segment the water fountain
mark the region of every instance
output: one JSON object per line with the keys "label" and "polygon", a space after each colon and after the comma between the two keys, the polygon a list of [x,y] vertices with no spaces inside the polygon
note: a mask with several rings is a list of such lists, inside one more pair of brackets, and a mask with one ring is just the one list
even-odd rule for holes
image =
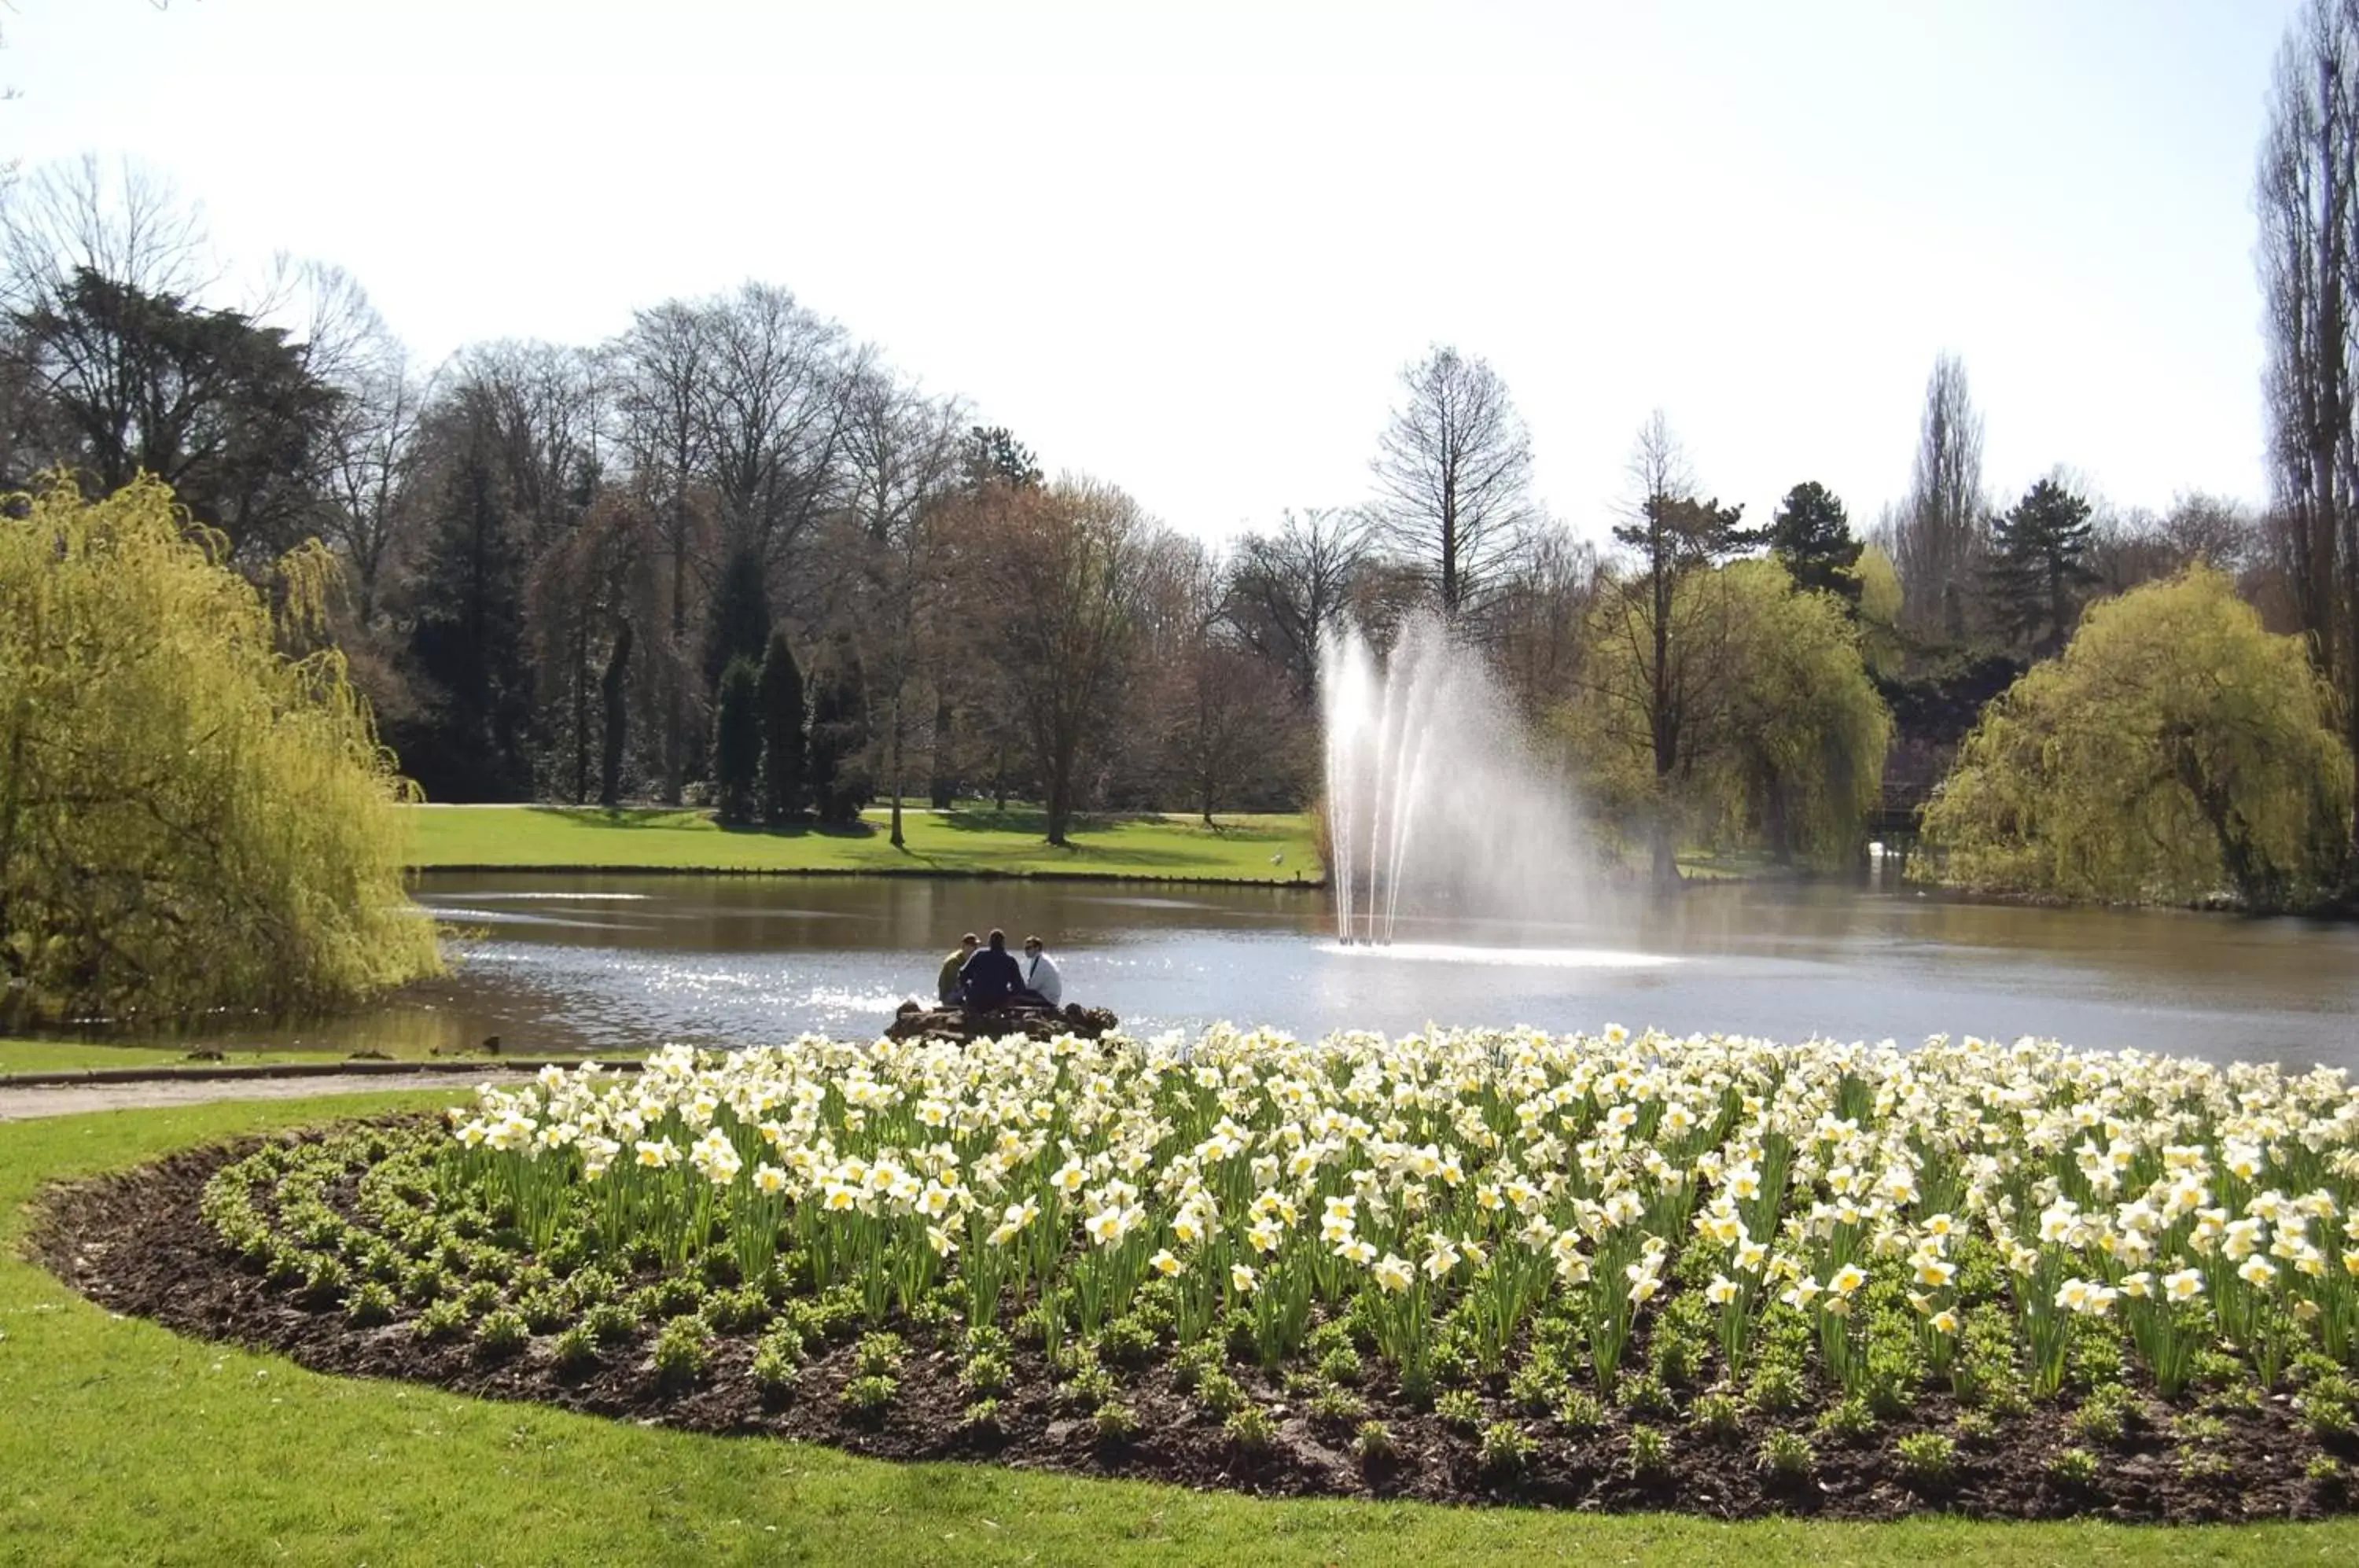
{"label": "water fountain", "polygon": [[1596,895],[1595,871],[1570,785],[1533,756],[1513,708],[1476,652],[1455,642],[1440,623],[1421,617],[1405,625],[1385,660],[1349,627],[1321,648],[1321,687],[1326,768],[1326,807],[1338,937],[1344,945],[1394,945],[1404,920],[1445,913],[1466,921],[1553,924],[1590,911]]}

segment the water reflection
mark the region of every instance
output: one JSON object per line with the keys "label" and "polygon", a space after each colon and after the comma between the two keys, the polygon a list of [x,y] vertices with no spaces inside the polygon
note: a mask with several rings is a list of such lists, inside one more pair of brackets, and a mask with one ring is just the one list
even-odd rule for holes
{"label": "water reflection", "polygon": [[1399,1032],[1440,1022],[1593,1029],[1605,1024],[1912,1041],[1933,1033],[2049,1034],[2077,1044],[2359,1066],[2359,928],[2167,912],[2017,909],[1847,887],[1726,884],[1584,919],[1506,924],[1440,915],[1403,920],[1393,951],[1339,948],[1323,896],[1280,888],[1126,892],[1101,885],[898,879],[613,878],[514,875],[429,877],[419,895],[443,917],[473,929],[454,975],[358,1017],[242,1040],[417,1052],[459,1049],[495,1033],[510,1050],[612,1049],[677,1040],[735,1045],[814,1029],[860,1033],[878,1027],[901,997],[928,991],[940,958],[965,930],[1043,934],[1060,960],[1070,997],[1111,1007],[1140,1032],[1196,1029],[1213,1019],[1264,1022],[1308,1035],[1349,1026]]}

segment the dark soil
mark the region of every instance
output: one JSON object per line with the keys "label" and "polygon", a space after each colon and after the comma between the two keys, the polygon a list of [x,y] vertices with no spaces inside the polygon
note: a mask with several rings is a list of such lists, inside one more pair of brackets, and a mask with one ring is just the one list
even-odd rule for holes
{"label": "dark soil", "polygon": [[[1778,1481],[1755,1463],[1771,1423],[1749,1413],[1740,1432],[1715,1437],[1678,1418],[1635,1418],[1670,1435],[1669,1467],[1653,1477],[1632,1473],[1628,1412],[1612,1410],[1601,1429],[1571,1432],[1551,1418],[1514,1414],[1498,1388],[1487,1391],[1485,1421],[1514,1418],[1536,1444],[1518,1474],[1485,1472],[1476,1434],[1457,1432],[1382,1391],[1367,1392],[1367,1416],[1386,1423],[1397,1452],[1381,1464],[1354,1457],[1352,1426],[1315,1426],[1273,1377],[1242,1366],[1231,1370],[1275,1418],[1276,1442],[1262,1454],[1244,1453],[1158,1361],[1116,1371],[1137,1427],[1129,1440],[1102,1441],[1089,1414],[1061,1400],[1037,1348],[1017,1347],[996,1432],[969,1428],[954,1341],[901,1329],[910,1347],[891,1407],[874,1419],[847,1410],[839,1396],[854,1373],[851,1344],[816,1345],[790,1399],[766,1402],[749,1377],[756,1335],[720,1334],[708,1375],[690,1389],[666,1388],[651,1367],[652,1328],[579,1376],[554,1368],[546,1334],[506,1359],[487,1360],[471,1343],[421,1344],[410,1332],[411,1307],[383,1327],[352,1328],[339,1309],[310,1310],[239,1265],[197,1213],[206,1179],[256,1144],[185,1151],[154,1165],[46,1192],[28,1243],[32,1257],[96,1302],[197,1336],[275,1352],[315,1371],[414,1380],[479,1397],[521,1400],[712,1433],[771,1433],[882,1458],[976,1461],[1092,1475],[1119,1475],[1270,1496],[1343,1496],[1604,1510],[1669,1509],[1729,1519],[1780,1513],[1873,1520],[1931,1509],[1991,1519],[2097,1518],[2180,1522],[2321,1517],[2351,1507],[2342,1486],[2306,1480],[2303,1468],[2320,1449],[2282,1394],[2257,1410],[2212,1409],[2228,1429],[2211,1470],[2184,1465],[2163,1406],[2150,1403],[2117,1445],[2086,1443],[2071,1433],[2065,1410],[2047,1406],[2006,1421],[1995,1443],[1958,1443],[1954,1475],[1939,1484],[1908,1482],[1896,1446],[1913,1432],[1951,1432],[1957,1410],[1946,1395],[1928,1395],[1914,1410],[1853,1442],[1814,1433],[1818,1467],[1807,1480]],[[2097,1453],[2098,1476],[2083,1487],[2050,1478],[2051,1456],[2072,1445]],[[2349,1467],[2359,1449],[2339,1439],[2329,1446]],[[1787,1429],[1810,1432],[1807,1414],[1786,1417]]]}

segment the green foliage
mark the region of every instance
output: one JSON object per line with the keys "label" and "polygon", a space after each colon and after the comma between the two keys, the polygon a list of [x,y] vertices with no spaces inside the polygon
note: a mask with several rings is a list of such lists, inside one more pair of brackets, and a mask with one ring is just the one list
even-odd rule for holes
{"label": "green foliage", "polygon": [[712,773],[717,816],[723,824],[745,825],[755,819],[762,757],[762,738],[758,670],[750,661],[738,658],[726,667],[720,681],[715,710]]}
{"label": "green foliage", "polygon": [[1353,1444],[1354,1454],[1364,1462],[1390,1459],[1397,1452],[1397,1445],[1388,1427],[1382,1421],[1369,1420],[1362,1423],[1355,1432]]}
{"label": "green foliage", "polygon": [[791,821],[804,810],[806,783],[806,720],[803,680],[785,629],[773,630],[760,667],[758,700],[763,744],[760,809],[764,822],[776,825]]}
{"label": "green foliage", "polygon": [[2085,1448],[2072,1447],[2060,1451],[2052,1457],[2049,1465],[2049,1475],[2056,1480],[2071,1486],[2084,1486],[2093,1483],[2100,1470],[2096,1455]]}
{"label": "green foliage", "polygon": [[1634,1474],[1642,1477],[1660,1475],[1668,1470],[1671,1455],[1671,1443],[1669,1434],[1662,1430],[1649,1425],[1638,1424],[1632,1427],[1629,1432],[1629,1460]]}
{"label": "green foliage", "polygon": [[1756,1457],[1756,1467],[1778,1478],[1788,1480],[1802,1479],[1814,1473],[1818,1462],[1815,1447],[1799,1432],[1781,1430],[1771,1433],[1764,1442]]}
{"label": "green foliage", "polygon": [[93,503],[61,484],[29,497],[24,517],[0,519],[0,1018],[173,1018],[222,1008],[289,1012],[334,1007],[440,968],[433,934],[403,891],[403,787],[334,651],[288,659],[279,639],[314,626],[332,563],[314,548],[281,563],[286,624],[274,617],[267,597],[221,562],[222,540],[180,520],[168,490],[145,480]]}
{"label": "green foliage", "polygon": [[530,1331],[523,1316],[512,1309],[499,1309],[487,1313],[476,1325],[474,1339],[478,1351],[487,1358],[506,1357],[519,1350],[530,1340]]}
{"label": "green foliage", "polygon": [[2052,653],[2063,644],[2078,608],[2078,591],[2097,579],[2082,563],[2093,541],[2090,504],[2051,479],[2041,479],[1992,527],[1992,557],[1988,568],[1990,606],[1998,628],[2009,637],[2028,640],[2038,653]]}
{"label": "green foliage", "polygon": [[728,553],[711,604],[702,652],[703,691],[716,692],[730,665],[740,659],[759,666],[773,628],[765,563],[759,549],[742,545]]}
{"label": "green foliage", "polygon": [[1950,1479],[1956,1468],[1956,1445],[1951,1438],[1936,1432],[1919,1432],[1901,1439],[1895,1448],[1905,1475],[1920,1483],[1939,1483]]}
{"label": "green foliage", "polygon": [[888,1408],[898,1393],[897,1379],[886,1375],[866,1375],[847,1381],[840,1398],[847,1410],[873,1416]]}
{"label": "green foliage", "polygon": [[652,1355],[652,1363],[660,1379],[670,1386],[685,1386],[701,1378],[709,1367],[713,1351],[713,1333],[700,1316],[689,1315],[670,1319],[658,1334]]}
{"label": "green foliage", "polygon": [[[1865,673],[1855,632],[1838,600],[1800,591],[1776,561],[1755,560],[1683,574],[1667,603],[1669,634],[1657,654],[1654,601],[1627,593],[1603,595],[1584,629],[1582,691],[1562,714],[1562,728],[1592,796],[1625,823],[1668,811],[1684,833],[1721,843],[1759,842],[1778,854],[1830,864],[1847,861],[1855,849],[1860,822],[1879,795],[1892,719]],[[1654,680],[1658,666],[1675,679],[1668,694]],[[1662,772],[1666,733],[1671,736],[1672,768]]]}
{"label": "green foliage", "polygon": [[1276,1439],[1276,1426],[1268,1412],[1261,1406],[1248,1402],[1240,1406],[1229,1414],[1223,1424],[1223,1431],[1229,1441],[1241,1451],[1249,1454],[1265,1453],[1274,1445]]}
{"label": "green foliage", "polygon": [[1864,585],[1856,570],[1865,546],[1851,533],[1846,511],[1841,498],[1814,480],[1796,485],[1781,501],[1767,531],[1767,541],[1773,558],[1787,570],[1799,590],[1833,594],[1854,616],[1858,612]]}
{"label": "green foliage", "polygon": [[1502,1421],[1489,1424],[1484,1431],[1478,1445],[1478,1461],[1484,1470],[1495,1475],[1510,1475],[1521,1473],[1538,1446],[1533,1439],[1513,1421]]}
{"label": "green foliage", "polygon": [[1971,887],[2099,898],[2186,903],[2229,888],[2253,908],[2296,903],[2332,885],[2346,846],[2353,765],[2333,730],[2334,700],[2297,638],[2271,635],[2222,572],[2202,565],[2093,607],[2060,659],[2037,666],[1987,710],[1923,818],[1927,841],[1946,853],[1947,878]]}
{"label": "green foliage", "polygon": [[867,727],[859,657],[849,637],[839,637],[812,671],[810,719],[806,754],[809,787],[818,821],[825,826],[848,826],[857,822],[860,811],[875,790],[866,754]]}

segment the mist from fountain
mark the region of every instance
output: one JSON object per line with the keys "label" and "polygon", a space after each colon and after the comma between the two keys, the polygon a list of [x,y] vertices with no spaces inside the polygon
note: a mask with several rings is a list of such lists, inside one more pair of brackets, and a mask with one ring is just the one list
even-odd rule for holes
{"label": "mist from fountain", "polygon": [[1594,911],[1596,866],[1570,782],[1535,756],[1514,710],[1477,652],[1455,642],[1439,621],[1419,617],[1405,624],[1386,659],[1349,627],[1328,640],[1321,657],[1321,702],[1325,747],[1327,828],[1339,939],[1345,944],[1390,944],[1403,919],[1444,913],[1467,920],[1553,924],[1573,920]]}

